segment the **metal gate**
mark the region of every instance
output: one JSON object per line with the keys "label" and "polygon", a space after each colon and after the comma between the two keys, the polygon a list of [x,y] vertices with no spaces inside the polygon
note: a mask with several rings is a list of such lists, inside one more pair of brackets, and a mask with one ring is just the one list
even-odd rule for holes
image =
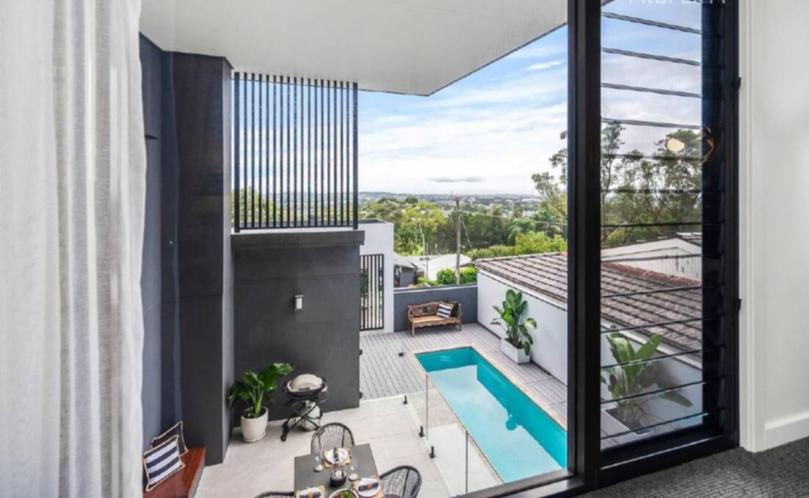
{"label": "metal gate", "polygon": [[367,254],[361,255],[360,268],[361,277],[360,316],[360,331],[384,329],[384,254]]}

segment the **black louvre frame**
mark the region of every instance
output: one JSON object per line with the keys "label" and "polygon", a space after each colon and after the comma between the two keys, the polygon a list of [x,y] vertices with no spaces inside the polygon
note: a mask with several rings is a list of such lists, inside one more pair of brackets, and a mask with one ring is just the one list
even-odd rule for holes
{"label": "black louvre frame", "polygon": [[[704,152],[708,159],[703,165],[702,203],[703,263],[702,285],[692,289],[702,299],[702,314],[686,321],[702,326],[702,348],[663,355],[648,361],[662,362],[675,357],[698,355],[702,360],[701,378],[666,389],[702,389],[703,406],[694,413],[650,425],[641,429],[651,429],[681,422],[702,421],[694,427],[675,431],[603,451],[601,471],[591,487],[598,487],[738,445],[738,393],[737,366],[738,362],[737,313],[737,215],[736,144],[737,116],[736,98],[737,80],[737,1],[722,2],[701,2],[703,17],[701,29],[686,28],[640,19],[604,13],[605,18],[692,33],[702,37],[702,62],[612,49],[602,49],[604,53],[653,59],[670,63],[702,67],[703,87],[700,95],[684,92],[678,97],[702,99],[702,125],[685,125],[635,120],[603,120],[633,126],[673,127],[700,130],[708,127],[719,145],[714,153]],[[602,87],[617,90],[675,95],[664,90],[605,84]],[[678,325],[675,321],[667,323],[648,324],[644,327]],[[684,223],[676,221],[667,223],[673,226],[695,224],[690,220]],[[620,331],[639,330],[641,326],[622,327]],[[590,360],[602,363],[597,355]],[[638,396],[656,394],[650,391]],[[606,300],[615,296],[601,296]],[[666,292],[684,291],[671,289]]]}
{"label": "black louvre frame", "polygon": [[356,83],[235,72],[233,76],[234,117],[233,164],[233,224],[235,232],[250,229],[337,227],[358,227],[358,170],[357,136],[358,88]]}
{"label": "black louvre frame", "polygon": [[366,254],[361,256],[360,263],[361,292],[360,299],[360,331],[384,329],[384,292],[385,288],[384,273],[384,254]]}

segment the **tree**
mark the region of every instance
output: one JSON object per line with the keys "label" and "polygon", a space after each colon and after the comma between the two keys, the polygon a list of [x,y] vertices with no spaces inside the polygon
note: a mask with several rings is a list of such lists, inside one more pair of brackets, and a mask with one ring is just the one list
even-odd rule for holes
{"label": "tree", "polygon": [[[456,285],[456,278],[454,269],[447,268],[439,271],[435,283],[438,285]],[[473,283],[477,281],[477,271],[475,267],[469,266],[461,268],[460,273],[461,278],[459,283],[464,284]]]}
{"label": "tree", "polygon": [[[601,140],[601,197],[602,225],[610,227],[602,229],[602,243],[606,246],[622,245],[633,241],[650,239],[670,234],[672,227],[624,227],[615,225],[661,222],[699,221],[701,212],[701,163],[699,159],[702,145],[699,134],[689,130],[677,130],[655,143],[657,149],[649,158],[636,149],[622,154],[624,127],[616,122],[603,126]],[[562,149],[550,158],[552,171],[533,175],[535,186],[540,197],[539,215],[560,226],[567,224],[567,149]],[[676,154],[665,146],[672,139],[682,143],[684,149]]]}
{"label": "tree", "polygon": [[273,219],[273,204],[260,192],[251,188],[241,188],[238,197],[235,192],[231,192],[231,224],[235,224],[236,202],[239,201],[239,218],[241,226],[249,226],[255,221],[255,225],[260,225],[271,224]]}
{"label": "tree", "polygon": [[515,242],[515,254],[536,254],[566,251],[567,247],[566,240],[559,236],[549,237],[543,232],[530,232],[517,235]]}

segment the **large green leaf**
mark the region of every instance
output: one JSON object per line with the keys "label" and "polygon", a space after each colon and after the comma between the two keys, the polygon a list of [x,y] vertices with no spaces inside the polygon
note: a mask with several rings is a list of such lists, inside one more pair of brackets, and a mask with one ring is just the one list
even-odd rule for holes
{"label": "large green leaf", "polygon": [[681,406],[690,407],[694,404],[684,396],[678,392],[674,391],[667,391],[661,395],[662,398],[675,403]]}
{"label": "large green leaf", "polygon": [[294,370],[291,365],[284,363],[275,363],[268,366],[259,373],[249,370],[244,373],[241,380],[236,382],[231,388],[228,393],[227,398],[231,405],[237,401],[243,402],[246,406],[244,412],[246,417],[257,417],[263,410],[265,398],[278,388],[278,379],[282,376],[290,373]]}

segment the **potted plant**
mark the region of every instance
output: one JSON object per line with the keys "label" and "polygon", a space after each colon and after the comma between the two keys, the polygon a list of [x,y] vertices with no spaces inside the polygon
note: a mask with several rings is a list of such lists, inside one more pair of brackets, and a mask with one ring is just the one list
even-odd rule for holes
{"label": "potted plant", "polygon": [[502,326],[507,336],[501,338],[501,351],[518,364],[523,364],[530,361],[530,355],[533,339],[528,331],[529,327],[536,328],[536,321],[532,318],[523,318],[528,305],[521,292],[508,289],[501,307],[493,306],[494,310],[498,313],[499,317],[492,320],[490,324]]}
{"label": "potted plant", "polygon": [[607,387],[612,399],[618,400],[613,408],[606,410],[608,414],[627,428],[636,432],[643,427],[646,414],[645,405],[651,400],[661,398],[685,407],[693,406],[689,400],[676,391],[666,391],[661,394],[637,397],[655,384],[662,389],[666,388],[661,378],[660,366],[657,362],[651,361],[662,341],[662,337],[658,335],[651,336],[636,350],[631,341],[621,333],[614,332],[606,336],[610,350],[615,361],[615,365],[605,369],[600,381]]}
{"label": "potted plant", "polygon": [[242,401],[246,406],[241,415],[241,429],[243,438],[247,442],[254,442],[264,438],[268,421],[268,410],[265,402],[269,402],[271,394],[277,389],[279,378],[292,372],[294,367],[286,363],[273,363],[259,373],[249,370],[244,373],[242,380],[238,381],[230,390],[228,394],[228,400],[231,406],[237,400]]}

